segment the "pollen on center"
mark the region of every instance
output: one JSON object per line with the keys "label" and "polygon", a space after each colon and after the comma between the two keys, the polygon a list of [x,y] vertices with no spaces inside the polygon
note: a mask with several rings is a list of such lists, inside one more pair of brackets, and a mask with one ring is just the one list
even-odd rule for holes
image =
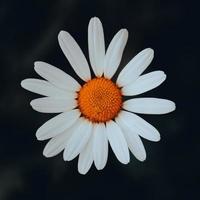
{"label": "pollen on center", "polygon": [[91,80],[84,84],[78,93],[78,106],[83,116],[93,122],[106,122],[116,117],[121,109],[122,105],[122,98],[121,91],[117,86],[117,85],[110,80],[105,78],[100,77],[102,78],[95,78]]}

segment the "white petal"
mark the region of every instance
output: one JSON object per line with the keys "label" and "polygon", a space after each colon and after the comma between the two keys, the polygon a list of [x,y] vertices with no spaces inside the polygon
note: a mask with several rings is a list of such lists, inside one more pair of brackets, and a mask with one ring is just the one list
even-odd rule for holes
{"label": "white petal", "polygon": [[75,109],[67,112],[62,113],[53,118],[49,120],[45,123],[37,130],[36,135],[37,139],[40,140],[45,140],[55,136],[66,130],[74,124],[79,117],[81,113],[80,114],[79,110]]}
{"label": "white petal", "polygon": [[30,79],[26,79],[21,82],[21,86],[25,89],[30,91],[41,95],[53,97],[57,97],[72,98],[72,99],[77,97],[77,93],[73,92],[65,91],[56,87],[50,83],[44,80],[35,79],[29,78]]}
{"label": "white petal", "polygon": [[123,87],[122,90],[123,95],[127,96],[132,95],[138,95],[153,89],[155,88],[165,81],[166,77],[166,75],[161,71],[155,71],[143,75],[138,78],[138,79]]}
{"label": "white petal", "polygon": [[34,63],[35,67],[34,68],[37,73],[42,77],[59,88],[70,91],[78,91],[80,88],[81,87],[79,83],[73,78],[69,75],[63,71],[47,63],[39,61],[38,61]]}
{"label": "white petal", "polygon": [[64,150],[65,146],[66,146],[66,142],[68,141],[71,136],[72,133],[74,129],[75,126],[76,128],[76,122],[72,127],[58,135],[52,138],[46,145],[43,151],[43,155],[46,157],[52,157],[58,154],[63,150]]}
{"label": "white petal", "polygon": [[112,77],[115,73],[121,61],[122,56],[128,37],[128,31],[125,29],[121,29],[114,37],[111,42],[106,53],[105,61],[104,72],[104,76],[107,78],[112,78]]}
{"label": "white petal", "polygon": [[66,146],[63,156],[65,161],[69,161],[75,158],[83,149],[87,143],[90,137],[92,130],[92,123],[87,120],[83,118],[80,118],[79,122],[77,125],[76,129],[73,133],[72,136],[67,143]]}
{"label": "white petal", "polygon": [[146,49],[145,49],[136,55],[124,68],[120,73],[117,79],[117,84],[122,87],[132,82],[138,78],[149,65],[150,64],[152,60],[154,55],[154,51],[152,49],[148,48]]}
{"label": "white petal", "polygon": [[73,38],[69,33],[61,30],[58,36],[58,40],[61,48],[66,57],[73,68],[77,75],[85,81],[87,81],[91,79],[91,75],[87,60],[86,59],[82,51],[79,46]]}
{"label": "white petal", "polygon": [[110,121],[106,123],[106,131],[108,139],[110,143],[111,147],[117,158],[121,163],[126,164],[130,161],[130,157],[128,148],[127,143],[121,130],[117,124],[113,121]]}
{"label": "white petal", "polygon": [[148,140],[153,141],[159,141],[160,139],[160,135],[158,131],[150,124],[138,116],[132,113],[125,111],[121,111],[120,113],[120,117],[123,118],[130,130],[132,130],[136,133],[140,135],[142,137]]}
{"label": "white petal", "polygon": [[119,116],[115,119],[117,124],[118,124],[122,131],[124,135],[127,142],[128,146],[130,150],[133,154],[138,160],[143,161],[146,159],[146,152],[143,144],[140,138],[137,133],[136,133],[134,129],[130,129],[128,123],[127,125],[127,121],[122,117],[121,118],[119,113]]}
{"label": "white petal", "polygon": [[107,140],[105,125],[102,123],[98,124],[96,124],[94,125],[94,129],[93,133],[94,137],[93,150],[94,162],[97,169],[100,170],[104,168],[106,164],[108,156],[108,138]]}
{"label": "white petal", "polygon": [[92,164],[93,160],[93,150],[92,152],[93,144],[93,136],[92,134],[88,142],[85,147],[81,152],[79,156],[78,163],[78,170],[80,174],[86,174],[89,170]]}
{"label": "white petal", "polygon": [[100,76],[103,74],[105,51],[105,46],[103,29],[101,21],[96,17],[95,17],[90,20],[88,30],[88,38],[89,56],[91,65],[96,76]]}
{"label": "white petal", "polygon": [[46,113],[58,113],[67,111],[71,110],[77,106],[77,103],[75,99],[58,98],[48,97],[42,97],[44,98],[40,98],[32,100],[30,103],[33,109],[39,112]]}
{"label": "white petal", "polygon": [[156,98],[133,98],[135,99],[131,99],[124,102],[123,107],[126,110],[137,113],[148,114],[165,114],[171,112],[175,110],[175,103],[169,100]]}

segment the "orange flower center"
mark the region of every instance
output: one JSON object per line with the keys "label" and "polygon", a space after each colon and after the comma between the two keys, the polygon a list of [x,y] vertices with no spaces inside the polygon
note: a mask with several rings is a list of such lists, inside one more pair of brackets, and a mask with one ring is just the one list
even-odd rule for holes
{"label": "orange flower center", "polygon": [[122,106],[122,99],[121,90],[112,81],[105,78],[94,78],[83,85],[78,94],[78,105],[82,115],[88,119],[93,122],[106,122],[116,117],[120,110]]}

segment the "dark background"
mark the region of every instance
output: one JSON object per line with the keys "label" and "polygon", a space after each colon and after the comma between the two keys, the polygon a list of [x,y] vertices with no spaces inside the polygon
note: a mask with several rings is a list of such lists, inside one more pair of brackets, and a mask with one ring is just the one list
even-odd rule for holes
{"label": "dark background", "polygon": [[[199,6],[198,1],[184,1],[178,0],[170,1],[148,0],[103,0],[99,1],[79,0],[59,0],[55,1],[43,0],[8,0],[0,2],[0,58],[1,82],[0,115],[1,119],[0,152],[0,200],[42,200],[65,199],[69,200],[84,199],[129,199],[168,200],[174,199],[179,200],[198,199],[200,182],[199,149],[200,138],[199,133],[198,97],[199,89],[199,48],[197,44],[200,36],[199,31]],[[38,77],[33,69],[33,62],[39,60],[48,62],[60,68],[72,75],[75,75],[59,47],[57,40],[57,35],[61,29],[71,33],[80,45],[88,59],[87,40],[87,28],[89,19],[94,16],[99,16],[104,26],[105,39],[107,46],[115,33],[121,28],[127,28],[129,32],[129,38],[120,67],[124,66],[136,53],[147,47],[152,47],[155,51],[155,58],[151,65],[146,71],[163,70],[168,76],[167,80],[158,88],[148,92],[144,96],[167,98],[176,102],[177,108],[175,112],[160,116],[142,116],[159,130],[162,138],[160,142],[156,143],[143,140],[147,153],[147,161],[139,162],[132,156],[130,164],[124,166],[118,162],[110,150],[108,164],[103,171],[98,171],[93,167],[86,176],[80,175],[77,170],[77,158],[71,162],[64,162],[61,154],[55,158],[46,159],[41,155],[46,142],[40,142],[36,140],[35,133],[38,127],[48,120],[52,115],[38,113],[32,110],[29,104],[31,99],[38,97],[38,95],[27,92],[20,87],[21,80],[30,77]]]}

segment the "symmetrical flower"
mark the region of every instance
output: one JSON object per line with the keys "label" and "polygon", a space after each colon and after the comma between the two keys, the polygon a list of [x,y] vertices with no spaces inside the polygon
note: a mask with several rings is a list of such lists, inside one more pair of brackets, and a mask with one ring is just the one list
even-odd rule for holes
{"label": "symmetrical flower", "polygon": [[42,62],[35,62],[35,71],[46,80],[32,79],[26,79],[21,82],[21,86],[30,91],[45,96],[31,101],[31,105],[34,110],[44,113],[61,113],[48,121],[37,130],[36,135],[38,140],[45,140],[50,139],[43,151],[44,156],[49,157],[55,156],[64,150],[63,157],[65,161],[70,161],[79,155],[78,164],[78,171],[82,174],[86,174],[90,168],[93,162],[98,170],[103,169],[106,164],[108,156],[108,141],[117,159],[122,163],[126,164],[130,161],[129,149],[138,160],[143,161],[146,159],[146,152],[140,137],[153,141],[160,141],[160,134],[154,127],[134,113],[151,114],[163,114],[171,112],[175,109],[175,104],[171,101],[163,99],[153,98],[134,98],[124,101],[123,96],[134,96],[153,89],[158,86],[167,78],[163,71],[156,71],[141,75],[151,62],[155,53],[149,48],[145,49],[135,56],[124,68],[120,73],[115,83],[111,79],[119,66],[128,37],[128,30],[122,29],[115,35],[105,52],[104,36],[102,24],[98,18],[95,17],[90,20],[88,31],[89,58],[95,77],[92,78],[90,69],[87,61],[79,46],[68,32],[61,31],[58,36],[58,41],[63,52],[76,73],[85,82],[82,86],[72,77],[61,70],[49,64]]}

